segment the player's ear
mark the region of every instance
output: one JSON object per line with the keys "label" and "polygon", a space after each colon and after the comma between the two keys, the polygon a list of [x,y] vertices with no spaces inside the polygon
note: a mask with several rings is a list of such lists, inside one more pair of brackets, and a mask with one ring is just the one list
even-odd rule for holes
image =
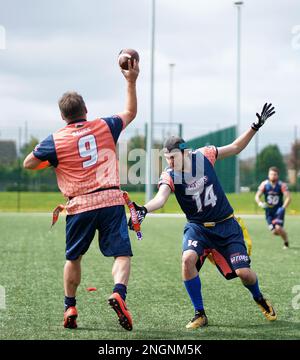
{"label": "player's ear", "polygon": [[62,112],[61,111],[61,116],[62,120],[67,121],[67,120],[64,116]]}
{"label": "player's ear", "polygon": [[88,111],[86,107],[85,105],[85,112],[87,115]]}

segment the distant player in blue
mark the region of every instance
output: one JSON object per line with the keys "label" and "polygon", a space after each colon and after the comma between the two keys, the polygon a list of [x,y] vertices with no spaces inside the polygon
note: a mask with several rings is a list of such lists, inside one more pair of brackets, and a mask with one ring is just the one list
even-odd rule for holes
{"label": "distant player in blue", "polygon": [[[279,171],[277,167],[270,167],[268,174],[268,179],[262,182],[259,187],[255,197],[257,204],[265,210],[266,216],[266,220],[272,233],[279,236],[283,239],[284,245],[284,249],[288,249],[289,245],[287,232],[283,229],[284,223],[285,210],[291,202],[291,197],[286,183],[282,182],[279,178]],[[263,194],[266,201],[262,202],[260,198]]]}
{"label": "distant player in blue", "polygon": [[[148,212],[154,211],[164,206],[172,192],[174,192],[178,202],[187,219],[187,223],[184,229],[182,255],[182,275],[184,284],[194,307],[195,315],[185,327],[195,329],[207,325],[208,321],[204,308],[201,291],[201,284],[199,276],[199,272],[207,256],[212,257],[218,269],[226,279],[239,277],[244,285],[251,293],[254,299],[267,319],[271,321],[276,320],[277,316],[273,307],[269,301],[265,299],[260,290],[255,272],[250,269],[250,261],[245,244],[242,230],[233,214],[233,210],[227,199],[214,170],[214,164],[217,159],[221,159],[238,154],[243,150],[266,120],[275,113],[273,104],[265,104],[261,114],[257,114],[258,119],[248,130],[229,145],[218,148],[214,146],[204,147],[195,151],[189,151],[186,147],[184,140],[178,137],[172,136],[164,143],[164,154],[169,165],[162,174],[158,184],[159,190],[155,197],[143,206],[135,205],[141,223]],[[128,227],[132,228],[132,223],[130,218]]]}

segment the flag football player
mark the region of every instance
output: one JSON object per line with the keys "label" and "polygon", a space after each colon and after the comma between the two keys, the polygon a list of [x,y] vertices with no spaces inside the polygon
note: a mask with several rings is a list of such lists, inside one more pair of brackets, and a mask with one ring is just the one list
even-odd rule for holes
{"label": "flag football player", "polygon": [[[222,147],[208,146],[192,151],[187,150],[183,139],[173,136],[167,139],[164,145],[164,153],[168,166],[162,174],[159,181],[159,190],[155,197],[143,206],[135,205],[140,223],[144,219],[147,213],[154,211],[164,206],[173,191],[177,200],[187,219],[183,234],[182,263],[182,274],[184,285],[194,307],[195,315],[185,327],[193,329],[208,325],[208,320],[204,309],[199,272],[207,256],[211,256],[222,275],[227,279],[239,277],[244,285],[251,293],[255,301],[266,318],[271,321],[277,318],[275,311],[269,300],[264,297],[259,287],[258,279],[254,271],[250,269],[250,259],[247,252],[241,227],[233,215],[233,209],[229,203],[214,170],[215,161],[238,154],[243,150],[266,120],[275,113],[274,109],[271,104],[265,104],[261,114],[257,114],[258,120],[252,124],[251,128],[244,133],[232,143]],[[132,223],[130,218],[128,227],[132,228]]]}
{"label": "flag football player", "polygon": [[66,122],[66,126],[47,137],[24,159],[24,168],[29,169],[39,169],[49,164],[54,167],[59,188],[68,201],[66,207],[66,263],[64,269],[65,310],[64,315],[64,328],[77,328],[76,291],[81,279],[81,259],[88,249],[94,237],[97,229],[99,233],[99,248],[105,256],[114,257],[112,272],[114,283],[113,292],[108,301],[111,306],[117,313],[121,326],[127,330],[132,330],[132,319],[125,302],[130,271],[130,261],[132,254],[130,241],[128,233],[123,194],[120,188],[116,150],[116,144],[122,130],[135,118],[137,111],[136,82],[139,72],[138,62],[128,60],[128,70],[121,70],[127,82],[126,104],[124,111],[111,117],[102,117],[91,121],[87,121],[87,109],[83,98],[75,92],[65,93],[59,101],[59,106],[62,118]]}
{"label": "flag football player", "polygon": [[[268,174],[268,179],[262,182],[259,187],[255,197],[257,204],[265,210],[266,220],[270,229],[274,235],[279,236],[283,239],[284,245],[284,249],[288,249],[289,245],[287,232],[283,229],[284,223],[285,210],[291,202],[291,197],[286,183],[282,182],[279,178],[279,169],[276,167],[270,167]],[[261,201],[261,196],[264,195],[264,202]]]}

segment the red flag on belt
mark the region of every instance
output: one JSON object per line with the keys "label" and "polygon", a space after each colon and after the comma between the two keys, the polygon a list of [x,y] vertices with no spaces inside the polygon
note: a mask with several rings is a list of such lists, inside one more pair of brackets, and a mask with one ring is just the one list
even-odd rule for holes
{"label": "red flag on belt", "polygon": [[65,208],[65,206],[61,204],[59,205],[53,210],[52,219],[52,223],[51,227],[53,227],[57,221],[59,217],[60,212],[62,212]]}

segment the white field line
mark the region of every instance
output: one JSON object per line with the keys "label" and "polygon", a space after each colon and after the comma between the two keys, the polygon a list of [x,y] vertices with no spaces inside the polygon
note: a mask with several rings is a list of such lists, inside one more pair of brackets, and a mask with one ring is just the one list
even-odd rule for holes
{"label": "white field line", "polygon": [[[38,216],[48,216],[51,220],[52,218],[52,213],[42,212],[19,212],[21,213],[15,212],[0,212],[0,219],[6,215],[11,215],[26,216],[28,215],[33,216],[31,215]],[[152,213],[147,215],[147,217],[162,218],[185,218],[185,215],[182,213],[162,213],[152,214]],[[262,214],[242,214],[236,213],[235,216],[240,217],[247,219],[263,219],[266,217]],[[289,215],[286,217],[295,218],[300,218],[300,215]],[[65,216],[65,214],[64,213],[59,216]],[[129,217],[129,214],[126,215]]]}
{"label": "white field line", "polygon": [[[161,213],[157,214],[149,214],[147,215],[151,217],[172,218],[185,218],[185,215],[181,213]],[[245,218],[250,218],[257,219],[264,218],[265,216],[261,214],[235,214],[235,216]]]}

